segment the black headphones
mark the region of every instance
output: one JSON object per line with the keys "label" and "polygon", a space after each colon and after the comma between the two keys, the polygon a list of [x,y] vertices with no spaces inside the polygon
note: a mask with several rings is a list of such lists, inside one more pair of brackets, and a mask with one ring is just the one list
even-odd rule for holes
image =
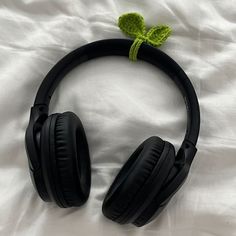
{"label": "black headphones", "polygon": [[[25,140],[30,169],[31,177],[37,192],[44,201],[54,201],[60,207],[80,206],[86,202],[90,192],[91,180],[90,157],[85,132],[80,119],[72,112],[59,113],[48,115],[48,109],[51,97],[57,86],[64,76],[76,66],[91,59],[106,56],[129,56],[129,51],[133,41],[125,39],[110,39],[93,42],[71,52],[57,63],[45,77],[37,93],[30,115],[30,120],[26,132]],[[131,223],[137,226],[142,226],[154,219],[181,186],[187,176],[193,159],[197,150],[195,146],[198,138],[200,125],[200,114],[197,96],[191,83],[187,76],[177,63],[160,50],[143,43],[139,49],[138,58],[156,66],[169,75],[176,83],[183,95],[187,109],[187,128],[184,140],[176,156],[173,144],[155,136],[148,138],[137,148],[122,168],[111,186],[104,200],[102,208],[103,214],[110,219],[122,224]]]}

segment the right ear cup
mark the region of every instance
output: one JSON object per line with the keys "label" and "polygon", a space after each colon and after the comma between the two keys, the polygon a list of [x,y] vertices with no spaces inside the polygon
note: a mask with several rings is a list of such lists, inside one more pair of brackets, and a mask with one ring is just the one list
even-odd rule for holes
{"label": "right ear cup", "polygon": [[186,164],[185,165],[181,167],[181,168],[177,166],[173,166],[173,167],[170,172],[159,193],[151,200],[149,204],[140,215],[133,223],[135,225],[139,227],[140,227],[148,223],[158,216],[173,196],[183,184],[185,180],[187,177],[189,170],[189,166],[190,165]]}
{"label": "right ear cup", "polygon": [[112,220],[122,224],[133,222],[137,219],[152,199],[159,191],[163,183],[167,177],[175,161],[175,151],[173,145],[157,137],[151,137],[142,143],[131,156],[122,168],[112,184],[104,200],[102,209],[105,216]]}
{"label": "right ear cup", "polygon": [[88,198],[90,190],[91,180],[90,158],[86,136],[81,122],[75,114],[71,112],[66,112],[61,114],[54,114],[48,117],[42,128],[41,137],[41,159],[43,175],[48,193],[49,193],[50,199],[56,202],[61,207],[81,206]]}

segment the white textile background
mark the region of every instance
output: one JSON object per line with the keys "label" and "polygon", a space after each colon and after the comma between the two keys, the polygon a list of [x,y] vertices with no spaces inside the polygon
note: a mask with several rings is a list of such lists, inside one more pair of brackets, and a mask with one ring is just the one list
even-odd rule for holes
{"label": "white textile background", "polygon": [[[103,0],[0,0],[0,157],[0,236],[102,235],[187,236],[236,235],[236,58],[236,0],[223,1],[219,0]],[[181,95],[171,80],[157,69],[143,62],[131,63],[127,58],[105,58],[92,61],[78,67],[65,78],[55,93],[50,108],[51,112],[73,111],[80,117],[85,127],[89,144],[92,163],[92,185],[90,197],[86,205],[80,208],[60,209],[54,204],[41,201],[31,184],[24,144],[24,136],[29,116],[29,111],[38,87],[45,75],[56,62],[70,51],[89,42],[107,38],[124,38],[116,23],[119,15],[132,11],[136,11],[142,14],[149,26],[159,23],[170,24],[174,32],[162,49],[179,63],[191,79],[198,95],[201,109],[201,130],[198,145],[198,151],[186,183],[171,201],[165,211],[152,223],[142,228],[129,225],[121,226],[106,219],[101,212],[102,201],[107,190],[120,168],[140,142],[152,135],[157,135],[173,143],[177,150],[183,138],[186,122],[185,108]]]}

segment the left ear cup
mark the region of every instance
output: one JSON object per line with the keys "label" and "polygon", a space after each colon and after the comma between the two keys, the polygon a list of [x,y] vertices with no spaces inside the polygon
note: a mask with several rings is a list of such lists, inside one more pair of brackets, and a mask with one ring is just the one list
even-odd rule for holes
{"label": "left ear cup", "polygon": [[82,124],[78,117],[74,113],[68,112],[60,114],[54,114],[48,117],[42,128],[41,137],[41,158],[43,175],[50,198],[56,202],[59,206],[63,207],[80,206],[87,200],[90,191],[91,179],[90,160],[87,141]]}
{"label": "left ear cup", "polygon": [[105,216],[112,220],[122,224],[133,222],[141,213],[146,207],[150,201],[160,189],[175,161],[175,153],[173,145],[164,141],[158,137],[151,137],[142,143],[131,156],[122,168],[110,188],[104,200],[102,209]]}

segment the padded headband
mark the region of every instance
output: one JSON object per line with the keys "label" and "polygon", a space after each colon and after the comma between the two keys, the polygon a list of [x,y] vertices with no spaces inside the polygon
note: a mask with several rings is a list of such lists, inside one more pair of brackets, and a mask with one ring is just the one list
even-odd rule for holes
{"label": "padded headband", "polygon": [[[133,42],[132,40],[122,39],[108,39],[94,42],[81,47],[73,51],[60,60],[49,72],[43,81],[38,91],[35,99],[34,106],[41,105],[48,107],[53,93],[57,86],[64,76],[76,66],[91,59],[106,56],[124,56],[128,57],[130,48]],[[199,105],[195,91],[188,77],[179,65],[171,58],[163,52],[153,47],[143,43],[139,49],[138,58],[150,63],[159,68],[169,75],[179,88],[184,98],[187,110],[187,127],[185,137],[185,141],[191,142],[195,146],[199,135],[200,119]]]}

